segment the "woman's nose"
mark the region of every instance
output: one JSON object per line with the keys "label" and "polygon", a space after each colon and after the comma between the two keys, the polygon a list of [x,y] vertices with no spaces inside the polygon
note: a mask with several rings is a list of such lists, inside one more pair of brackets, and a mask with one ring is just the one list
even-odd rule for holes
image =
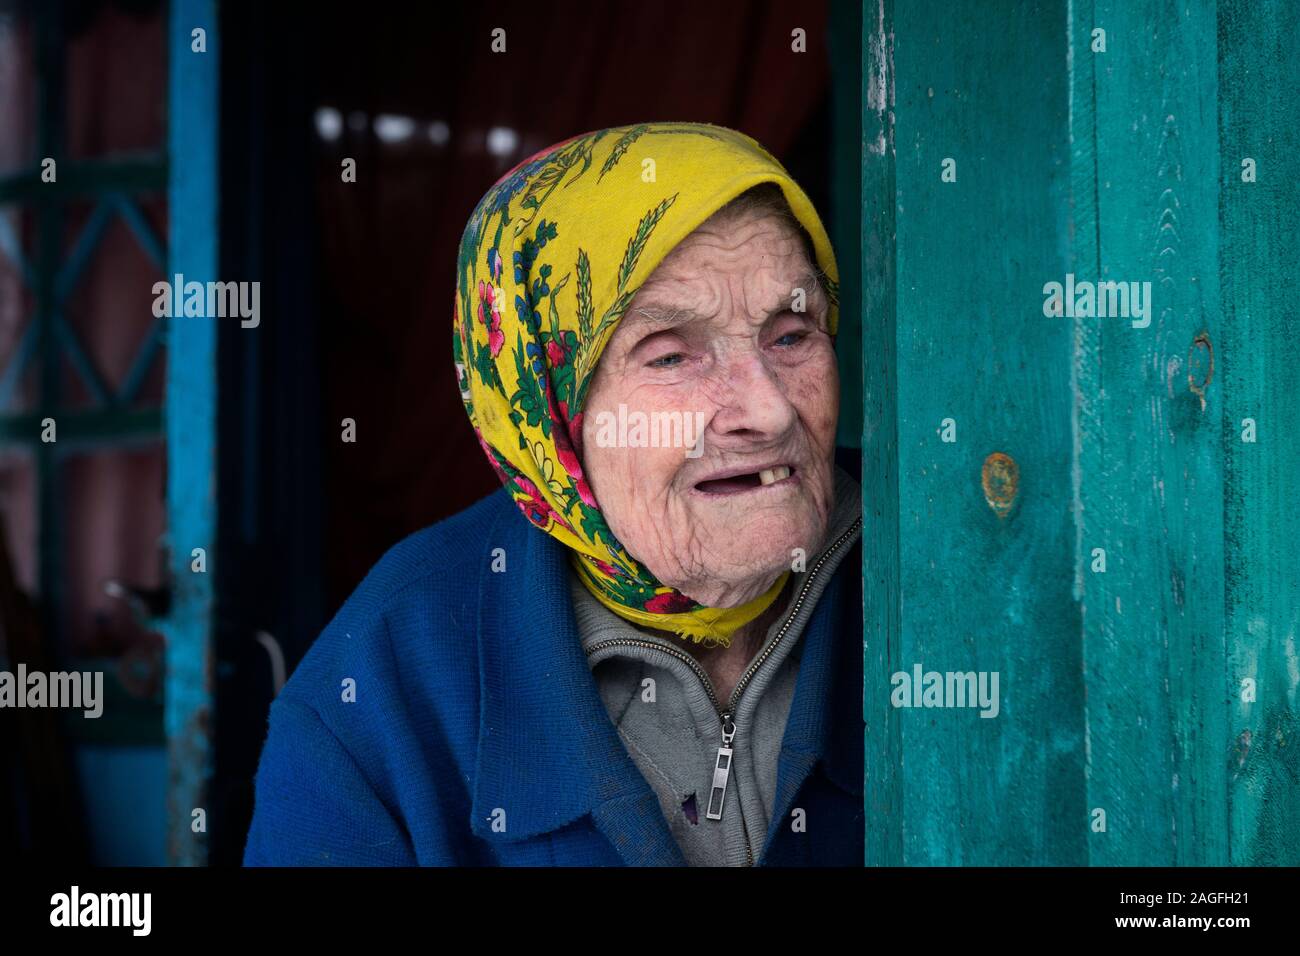
{"label": "woman's nose", "polygon": [[734,358],[718,368],[718,408],[711,420],[710,429],[720,436],[742,437],[751,440],[774,440],[784,436],[795,423],[797,414],[780,380],[759,353]]}

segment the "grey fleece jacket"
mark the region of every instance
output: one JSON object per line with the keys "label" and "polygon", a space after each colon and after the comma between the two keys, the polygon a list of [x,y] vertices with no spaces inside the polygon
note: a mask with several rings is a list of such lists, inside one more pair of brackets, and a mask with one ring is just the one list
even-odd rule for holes
{"label": "grey fleece jacket", "polygon": [[[730,701],[717,701],[708,677],[675,635],[643,631],[602,606],[572,574],[570,588],[580,637],[605,707],[631,756],[657,796],[673,836],[691,866],[752,865],[761,855],[775,797],[778,758],[795,687],[802,647],[800,637],[832,575],[860,533],[861,491],[854,479],[837,466],[835,476],[835,501],[825,542],[817,554],[809,554],[805,567],[811,570],[832,544],[853,527],[853,533],[812,576],[808,571],[794,573],[785,610],[770,629],[762,647],[749,666],[759,662],[747,682],[742,680]],[[723,739],[722,711],[730,711],[734,731],[729,777],[722,799],[720,820],[707,817],[715,768]],[[789,611],[806,586],[806,597],[792,620]]]}

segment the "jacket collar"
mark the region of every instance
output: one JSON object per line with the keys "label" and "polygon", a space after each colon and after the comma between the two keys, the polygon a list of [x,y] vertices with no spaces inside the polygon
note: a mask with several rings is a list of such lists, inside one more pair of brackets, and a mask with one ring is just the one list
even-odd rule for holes
{"label": "jacket collar", "polygon": [[[502,547],[507,557],[506,572],[495,573],[481,560],[478,581],[478,638],[481,704],[471,825],[475,834],[490,842],[514,842],[555,831],[588,814],[629,865],[685,865],[685,860],[672,837],[652,789],[629,756],[603,704],[582,648],[568,588],[565,546],[528,525],[502,489],[503,503],[486,535],[487,549]],[[855,546],[822,596],[808,629],[778,771],[777,806],[786,808],[819,760],[830,781],[857,797],[863,794],[863,757],[859,736],[845,731],[854,720],[861,722],[862,641],[835,639],[844,622],[835,611],[849,576],[858,581],[860,545]],[[505,814],[505,832],[492,831],[498,809]]]}
{"label": "jacket collar", "polygon": [[[804,631],[802,658],[782,746],[778,770],[776,810],[787,811],[785,799],[793,800],[805,779],[819,763],[826,776],[841,789],[861,799],[864,793],[862,736],[851,731],[862,726],[863,642],[849,639],[841,632],[848,630],[863,634],[863,620],[847,610],[861,607],[861,529],[847,550],[837,557],[835,569]],[[829,537],[832,541],[849,532],[861,516],[861,487],[848,468],[836,467],[836,505]],[[773,822],[784,816],[784,812],[773,813]]]}
{"label": "jacket collar", "polygon": [[784,788],[792,800],[804,778],[819,762],[826,776],[837,786],[855,796],[862,798],[864,758],[860,735],[850,732],[862,723],[862,640],[843,640],[839,633],[847,627],[860,627],[860,622],[841,610],[851,603],[854,607],[860,571],[861,544],[855,542],[822,595],[804,636],[804,648],[782,748],[782,764],[790,763],[789,776],[783,768],[778,772],[777,804],[781,806]]}
{"label": "jacket collar", "polygon": [[773,810],[758,863],[764,863],[778,831],[785,827],[803,785],[818,768],[829,781],[861,803],[864,795],[864,757],[862,736],[851,731],[862,724],[862,642],[836,638],[845,626],[860,627],[859,621],[840,611],[845,602],[859,608],[861,602],[850,599],[860,581],[860,543],[853,546],[821,597],[805,632],[803,653],[778,762]]}
{"label": "jacket collar", "polygon": [[[480,561],[478,615],[480,687],[480,721],[471,826],[475,834],[491,842],[514,842],[559,829],[588,813],[629,865],[685,865],[685,861],[664,820],[655,795],[628,754],[604,708],[581,646],[569,595],[564,545],[530,527],[503,490],[507,507],[500,510],[487,535],[488,548],[504,548],[507,571],[494,573]],[[505,832],[493,832],[492,819],[504,810]]]}

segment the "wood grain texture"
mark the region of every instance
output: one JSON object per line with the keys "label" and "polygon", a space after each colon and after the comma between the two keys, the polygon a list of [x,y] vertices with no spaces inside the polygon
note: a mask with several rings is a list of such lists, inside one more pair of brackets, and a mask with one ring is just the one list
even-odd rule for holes
{"label": "wood grain texture", "polygon": [[[1227,680],[1229,702],[1228,771],[1229,861],[1235,865],[1300,865],[1300,728],[1296,715],[1300,630],[1300,364],[1297,317],[1300,283],[1293,261],[1300,230],[1300,106],[1300,60],[1293,48],[1300,31],[1300,8],[1294,3],[1220,0],[1217,19],[1219,96],[1222,341],[1218,354],[1223,384],[1222,438],[1225,455],[1225,619],[1229,654]],[[1256,419],[1257,443],[1241,441],[1241,420]],[[1242,182],[1241,160],[1248,157],[1256,161],[1256,183]],[[1243,701],[1243,679],[1256,681],[1256,701]]]}
{"label": "wood grain texture", "polygon": [[866,863],[870,865],[900,865],[903,861],[903,809],[899,712],[889,705],[890,675],[899,670],[901,642],[899,594],[899,569],[895,210],[894,65],[893,60],[894,0],[878,0],[864,5],[862,32],[863,56],[862,94],[864,107],[862,151],[863,204],[861,226],[862,269],[863,447],[864,676]]}
{"label": "wood grain texture", "polygon": [[[1095,221],[1075,218],[1077,279],[1151,283],[1150,325],[1137,328],[1128,318],[1078,318],[1077,384],[1081,546],[1087,708],[1089,809],[1106,811],[1106,831],[1089,833],[1090,860],[1105,865],[1202,865],[1227,862],[1226,650],[1224,637],[1222,387],[1208,377],[1208,353],[1223,333],[1219,288],[1217,80],[1214,5],[1185,5],[1164,0],[1095,3],[1092,23],[1074,22],[1074,65],[1092,68],[1091,115],[1076,113],[1075,137],[1093,140],[1092,167]],[[1087,45],[1092,25],[1107,29],[1107,52],[1094,54]],[[1094,548],[1106,549],[1106,572],[1094,573],[1089,560]]]}
{"label": "wood grain texture", "polygon": [[[937,12],[922,4],[895,7],[897,407],[901,622],[897,669],[999,673],[1000,714],[989,720],[968,708],[899,709],[900,749],[895,755],[902,800],[902,861],[909,864],[1078,864],[1086,860],[1079,606],[1073,596],[1075,531],[1072,515],[1071,325],[1042,315],[1042,284],[1063,279],[1069,262],[1066,234],[1070,177],[1066,15],[1062,3],[999,5],[959,0]],[[956,182],[940,180],[945,157],[956,161]],[[956,442],[941,441],[941,421],[955,420]],[[891,687],[867,685],[867,694],[886,695]]]}
{"label": "wood grain texture", "polygon": [[[1296,718],[1300,616],[1300,346],[1295,315],[1300,292],[1293,251],[1300,224],[1299,6],[1278,0],[1182,4],[1168,0],[1055,0],[995,7],[961,0],[939,15],[886,3],[864,16],[864,500],[870,520],[865,561],[868,862],[917,864],[1294,865],[1300,861],[1300,724]],[[1003,712],[991,721],[957,709],[895,709],[885,703],[891,674],[919,663],[928,671],[999,671]],[[1151,283],[1150,324],[1139,315],[1045,318],[1043,283],[1076,280]],[[956,160],[957,182],[940,181],[945,157]],[[1256,161],[1257,182],[1241,181],[1241,160]],[[940,441],[941,421],[955,420],[956,443]],[[1242,441],[1244,418],[1256,421],[1257,441]],[[1106,50],[1093,51],[1094,28],[1106,30]]]}

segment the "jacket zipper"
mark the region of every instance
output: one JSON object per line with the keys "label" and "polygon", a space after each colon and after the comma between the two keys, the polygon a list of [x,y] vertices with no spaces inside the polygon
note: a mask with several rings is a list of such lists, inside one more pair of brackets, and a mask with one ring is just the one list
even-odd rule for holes
{"label": "jacket zipper", "polygon": [[[706,819],[721,820],[734,751],[733,744],[737,729],[732,717],[742,692],[762,665],[784,638],[802,606],[817,575],[828,559],[834,554],[861,528],[862,520],[860,516],[815,562],[778,632],[748,667],[729,696],[726,710],[722,709],[708,674],[691,655],[656,642],[619,638],[598,642],[587,651],[588,657],[600,650],[616,646],[633,646],[655,650],[668,654],[683,662],[697,675],[721,721],[721,745],[716,753],[714,773],[706,814]],[[747,865],[754,866],[752,846],[742,815],[746,851]]]}

